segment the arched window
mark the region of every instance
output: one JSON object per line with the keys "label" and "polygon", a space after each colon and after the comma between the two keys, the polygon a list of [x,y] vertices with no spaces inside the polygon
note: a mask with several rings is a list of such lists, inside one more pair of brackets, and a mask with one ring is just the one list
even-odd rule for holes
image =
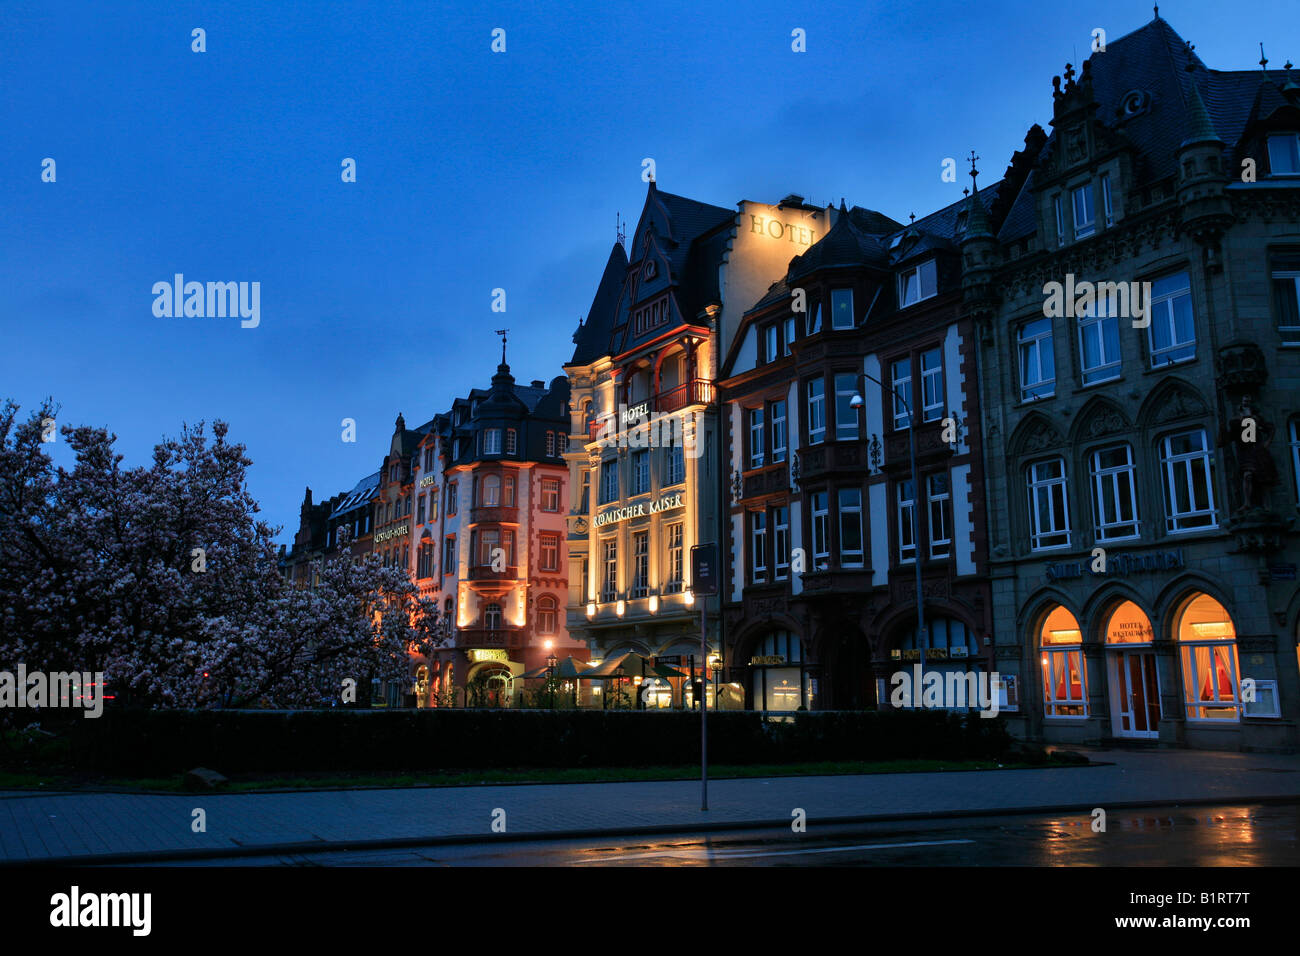
{"label": "arched window", "polygon": [[1239,670],[1234,625],[1226,609],[1214,598],[1198,592],[1186,598],[1176,616],[1175,633],[1180,646],[1186,716],[1190,720],[1239,720]]}
{"label": "arched window", "polygon": [[544,595],[538,599],[538,629],[540,634],[549,635],[555,633],[557,622],[557,603],[555,597]]}
{"label": "arched window", "polygon": [[1077,621],[1071,612],[1058,604],[1045,618],[1039,630],[1043,684],[1044,716],[1049,717],[1087,717],[1087,705],[1085,661],[1082,649],[1082,635]]}
{"label": "arched window", "polygon": [[803,660],[801,641],[798,635],[785,630],[777,630],[769,633],[756,643],[748,663],[751,668],[751,693],[756,706],[763,710],[776,712],[795,711],[802,706],[810,710],[814,702],[814,683],[801,666]]}
{"label": "arched window", "polygon": [[1114,610],[1106,622],[1105,640],[1107,644],[1143,644],[1152,642],[1154,638],[1153,628],[1147,615],[1132,601],[1125,601]]}
{"label": "arched window", "polygon": [[495,507],[499,505],[500,501],[500,477],[493,475],[485,477],[483,484],[483,505],[486,507]]}
{"label": "arched window", "polygon": [[500,605],[496,603],[491,603],[486,606],[484,613],[484,626],[491,631],[501,627],[502,617],[502,610]]}

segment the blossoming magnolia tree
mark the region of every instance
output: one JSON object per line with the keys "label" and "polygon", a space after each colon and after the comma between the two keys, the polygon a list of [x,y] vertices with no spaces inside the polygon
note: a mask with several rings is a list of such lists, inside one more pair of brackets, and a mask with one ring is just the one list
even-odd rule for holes
{"label": "blossoming magnolia tree", "polygon": [[420,598],[404,570],[343,556],[320,563],[316,587],[299,590],[284,580],[278,569],[273,528],[257,518],[259,508],[244,486],[249,461],[243,446],[227,441],[228,425],[216,421],[210,437],[202,423],[156,445],[151,465],[125,469],[114,447],[115,437],[102,428],[62,426],[60,433],[75,456],[72,468],[56,467],[49,452],[58,410],[49,400],[23,421],[17,405],[8,401],[0,411],[0,668],[101,671],[120,703],[160,707],[315,706],[344,700],[344,681],[407,680],[411,653],[427,653],[444,639],[436,603]]}

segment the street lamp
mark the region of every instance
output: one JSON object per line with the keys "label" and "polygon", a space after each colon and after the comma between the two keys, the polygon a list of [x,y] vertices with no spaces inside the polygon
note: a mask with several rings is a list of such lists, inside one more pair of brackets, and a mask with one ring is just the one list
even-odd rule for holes
{"label": "street lamp", "polygon": [[548,671],[547,683],[552,710],[555,706],[555,671],[558,660],[552,651],[546,659]]}
{"label": "street lamp", "polygon": [[[917,636],[920,669],[923,681],[925,673],[925,653],[926,637],[921,562],[920,558],[921,550],[919,521],[920,499],[920,486],[917,468],[915,441],[916,422],[909,403],[894,387],[887,385],[868,373],[860,372],[863,377],[889,390],[904,407],[908,422],[909,454],[913,495],[913,512],[912,516],[917,614],[918,619]],[[850,407],[856,410],[863,408],[865,403],[859,391],[850,398]],[[912,695],[912,706],[916,708],[916,688]]]}

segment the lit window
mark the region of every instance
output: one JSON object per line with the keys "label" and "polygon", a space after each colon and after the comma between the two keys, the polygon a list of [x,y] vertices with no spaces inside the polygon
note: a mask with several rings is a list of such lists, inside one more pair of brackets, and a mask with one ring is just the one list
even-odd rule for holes
{"label": "lit window", "polygon": [[853,304],[853,295],[851,289],[834,289],[831,294],[832,329],[839,330],[852,329],[854,325]]}
{"label": "lit window", "polygon": [[1052,324],[1048,317],[1026,323],[1020,328],[1018,340],[1020,363],[1020,388],[1022,401],[1029,401],[1054,395],[1055,375]]}
{"label": "lit window", "polygon": [[825,387],[823,378],[808,380],[807,387],[807,404],[809,435],[809,444],[816,444],[824,441],[826,424],[824,403],[825,399],[824,393]]}
{"label": "lit window", "polygon": [[1086,184],[1073,190],[1071,195],[1074,224],[1074,238],[1079,239],[1093,235],[1095,231],[1095,215],[1091,184]]}
{"label": "lit window", "polygon": [[1275,176],[1289,176],[1300,175],[1300,134],[1289,132],[1269,135],[1267,139],[1271,174]]}
{"label": "lit window", "polygon": [[1176,630],[1179,643],[1182,668],[1184,703],[1187,720],[1235,721],[1239,719],[1240,692],[1238,661],[1234,624],[1225,608],[1214,598],[1202,593],[1187,600],[1178,616]]}
{"label": "lit window", "polygon": [[899,308],[908,306],[937,294],[937,281],[936,262],[931,259],[901,273],[899,277]]}
{"label": "lit window", "polygon": [[1039,633],[1039,639],[1043,685],[1044,713],[1045,717],[1087,717],[1086,671],[1082,643],[1082,634],[1076,619],[1067,609],[1058,605],[1045,619]]}
{"label": "lit window", "polygon": [[1042,550],[1069,546],[1070,534],[1066,479],[1063,459],[1056,458],[1031,464],[1027,469],[1031,542],[1031,550]]}
{"label": "lit window", "polygon": [[923,391],[923,421],[932,421],[941,418],[944,410],[943,373],[940,348],[936,348],[920,353]]}
{"label": "lit window", "polygon": [[895,430],[910,427],[910,410],[913,400],[911,384],[912,378],[910,356],[892,363],[891,369],[893,390],[892,395],[894,413],[893,417]]}
{"label": "lit window", "polygon": [[947,473],[930,474],[926,479],[929,522],[930,550],[930,558],[943,558],[949,555],[951,547],[951,532],[949,516],[950,506],[950,496],[949,477]]}
{"label": "lit window", "polygon": [[649,532],[638,532],[633,535],[634,572],[633,576],[632,599],[645,598],[648,594],[649,564]]}
{"label": "lit window", "polygon": [[1135,469],[1130,445],[1124,444],[1098,450],[1090,456],[1095,537],[1101,542],[1137,537],[1139,533],[1135,484]]}
{"label": "lit window", "polygon": [[1152,366],[1157,367],[1195,358],[1196,346],[1192,302],[1188,274],[1183,272],[1153,281],[1151,291],[1149,336]]}
{"label": "lit window", "polygon": [[1205,431],[1199,429],[1165,437],[1161,444],[1161,458],[1164,474],[1163,486],[1166,511],[1166,530],[1171,533],[1217,527],[1217,518],[1214,499],[1214,465]]}
{"label": "lit window", "polygon": [[862,508],[862,491],[858,488],[843,488],[838,491],[839,521],[839,536],[840,566],[846,568],[864,566],[863,538],[861,514]]}
{"label": "lit window", "polygon": [[851,404],[853,396],[857,393],[857,375],[850,373],[838,373],[834,375],[835,398],[835,436],[837,440],[856,440],[859,436],[858,412]]}
{"label": "lit window", "polygon": [[680,522],[666,526],[668,580],[664,586],[665,593],[677,593],[682,590],[684,565],[683,560],[683,526]]}
{"label": "lit window", "polygon": [[897,511],[899,552],[900,562],[908,563],[916,560],[915,488],[911,480],[899,482],[897,486]]}

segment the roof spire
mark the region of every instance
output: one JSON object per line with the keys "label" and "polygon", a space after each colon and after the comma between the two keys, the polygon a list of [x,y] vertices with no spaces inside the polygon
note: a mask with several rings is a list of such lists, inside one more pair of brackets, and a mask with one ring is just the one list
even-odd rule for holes
{"label": "roof spire", "polygon": [[976,155],[973,148],[968,158],[971,165],[970,175],[972,180],[972,188],[974,192],[978,193],[978,188],[976,180],[978,171],[975,165],[976,161],[981,158]]}
{"label": "roof spire", "polygon": [[622,245],[626,246],[626,238],[625,223],[621,219],[621,214],[616,212],[616,242]]}
{"label": "roof spire", "polygon": [[502,353],[501,366],[506,367],[506,349],[508,329],[499,329],[494,332],[502,337]]}
{"label": "roof spire", "polygon": [[1268,61],[1265,54],[1262,41],[1259,43],[1261,54],[1261,58],[1259,62],[1262,68],[1266,73]]}
{"label": "roof spire", "polygon": [[1160,19],[1158,2],[1154,6],[1154,19],[1158,20]]}

